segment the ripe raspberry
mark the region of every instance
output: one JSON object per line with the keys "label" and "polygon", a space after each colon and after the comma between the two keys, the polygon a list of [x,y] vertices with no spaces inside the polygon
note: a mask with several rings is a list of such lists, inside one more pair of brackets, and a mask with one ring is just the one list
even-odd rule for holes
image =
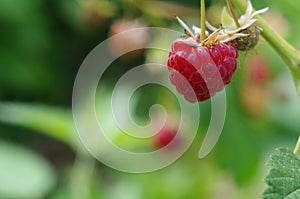
{"label": "ripe raspberry", "polygon": [[173,140],[177,133],[176,131],[170,128],[166,128],[166,127],[162,129],[154,138],[154,146],[157,150],[158,149],[162,148],[166,146]]}
{"label": "ripe raspberry", "polygon": [[221,43],[210,46],[210,47],[198,45],[197,46],[185,41],[187,40],[183,38],[174,41],[171,47],[171,51],[170,51],[167,64],[169,72],[169,78],[171,82],[176,88],[179,93],[183,95],[187,101],[191,102],[204,101],[210,98],[223,89],[225,85],[229,84],[233,75],[237,68],[238,49],[232,45]]}

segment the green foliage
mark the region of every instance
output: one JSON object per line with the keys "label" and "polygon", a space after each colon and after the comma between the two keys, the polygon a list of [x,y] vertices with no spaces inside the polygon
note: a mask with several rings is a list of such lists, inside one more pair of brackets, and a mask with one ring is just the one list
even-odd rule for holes
{"label": "green foliage", "polygon": [[54,171],[51,165],[43,158],[34,152],[20,146],[13,144],[0,141],[0,198],[42,198],[54,187],[56,180],[56,176]]}
{"label": "green foliage", "polygon": [[[298,99],[297,93],[295,92],[295,88],[293,84],[293,80],[288,73],[282,73],[273,83],[274,90],[278,91],[270,93],[272,96],[272,101],[268,105],[267,111],[268,113],[268,118],[278,124],[283,126],[292,132],[298,132],[300,127],[300,123],[297,121],[300,116],[300,105]],[[286,96],[282,101],[282,95]]]}
{"label": "green foliage", "polygon": [[75,132],[73,123],[71,119],[71,115],[69,112],[62,109],[44,105],[37,104],[15,103],[6,103],[0,102],[0,122],[6,123],[31,129],[47,135],[56,139],[72,146],[73,142],[72,137],[74,136],[69,133]]}
{"label": "green foliage", "polygon": [[265,179],[265,180],[269,187],[263,194],[263,199],[295,199],[300,198],[300,160],[293,152],[286,148],[279,148],[278,153],[272,156],[269,161],[271,168],[269,175]]}

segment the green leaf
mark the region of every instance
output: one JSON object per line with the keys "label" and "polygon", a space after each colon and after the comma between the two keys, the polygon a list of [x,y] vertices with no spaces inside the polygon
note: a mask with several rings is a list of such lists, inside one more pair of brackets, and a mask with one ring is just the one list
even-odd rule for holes
{"label": "green leaf", "polygon": [[72,146],[74,142],[75,138],[75,130],[72,120],[71,115],[68,111],[55,107],[48,106],[39,104],[11,103],[6,103],[0,102],[0,122],[6,123],[23,127],[28,128],[47,135],[63,142]]}
{"label": "green leaf", "polygon": [[299,99],[297,93],[293,84],[293,79],[287,71],[278,76],[272,83],[271,88],[269,95],[270,97],[267,106],[267,115],[269,120],[285,128],[291,132],[298,132],[300,128],[299,117],[300,119],[300,108]]}
{"label": "green leaf", "polygon": [[34,152],[27,149],[14,144],[8,143],[1,141],[0,146],[0,198],[42,198],[55,186],[56,182],[56,176],[54,171],[50,164],[43,158]]}
{"label": "green leaf", "polygon": [[293,152],[286,148],[278,148],[278,153],[272,156],[269,161],[271,168],[269,175],[265,179],[265,181],[269,186],[263,194],[263,199],[296,199],[300,198],[300,161],[296,155]]}

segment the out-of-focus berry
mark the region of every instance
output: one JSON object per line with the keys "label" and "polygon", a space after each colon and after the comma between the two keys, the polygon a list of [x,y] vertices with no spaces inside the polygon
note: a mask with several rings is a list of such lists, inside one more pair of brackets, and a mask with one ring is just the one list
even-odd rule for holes
{"label": "out-of-focus berry", "polygon": [[[154,137],[154,147],[155,149],[159,149],[164,147],[168,145],[173,140],[177,133],[175,130],[167,127],[165,127],[155,136]],[[174,143],[173,146],[174,146],[178,143]]]}
{"label": "out-of-focus berry", "polygon": [[[148,31],[145,29],[138,29],[141,28],[145,28],[146,24],[142,21],[140,19],[130,20],[120,19],[115,21],[114,22],[110,28],[109,35],[110,37],[115,35],[119,33],[122,33],[122,35],[118,36],[117,39],[113,38],[112,37],[109,41],[109,48],[112,54],[125,60],[129,60],[134,59],[140,56],[144,53],[144,49],[147,45],[150,39],[150,35]],[[120,57],[120,55],[124,54],[128,49],[134,49],[133,51],[129,52],[124,55]],[[131,31],[126,33],[126,31],[129,31],[130,29]]]}

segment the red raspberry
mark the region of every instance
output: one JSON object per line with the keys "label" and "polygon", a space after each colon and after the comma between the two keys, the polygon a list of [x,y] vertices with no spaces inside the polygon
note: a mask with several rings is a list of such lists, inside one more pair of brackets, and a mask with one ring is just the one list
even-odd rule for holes
{"label": "red raspberry", "polygon": [[254,56],[248,57],[248,59],[245,65],[246,70],[247,80],[250,82],[248,83],[256,84],[261,86],[265,85],[268,81],[269,77],[268,64],[264,58],[265,57],[263,57],[256,55]]}
{"label": "red raspberry", "polygon": [[166,127],[162,129],[154,138],[154,146],[157,150],[158,149],[165,147],[167,145],[173,140],[177,133],[175,130],[168,128],[166,128]]}
{"label": "red raspberry", "polygon": [[199,45],[190,44],[183,38],[173,41],[167,64],[169,72],[169,78],[171,82],[176,88],[178,92],[184,96],[187,101],[191,102],[204,101],[210,98],[223,89],[225,85],[229,84],[233,75],[237,68],[237,63],[238,51],[235,46],[228,44],[221,43],[213,45],[210,47]]}

